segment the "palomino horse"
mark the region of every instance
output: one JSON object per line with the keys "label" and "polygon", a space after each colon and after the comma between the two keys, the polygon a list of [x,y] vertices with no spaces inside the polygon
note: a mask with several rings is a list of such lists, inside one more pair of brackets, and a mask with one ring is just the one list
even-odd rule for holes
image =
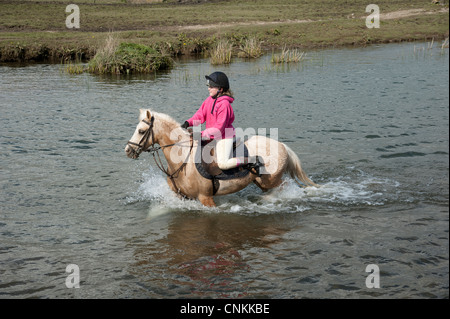
{"label": "palomino horse", "polygon": [[[148,110],[140,109],[139,122],[133,135],[125,149],[127,156],[136,159],[144,151],[152,152],[158,166],[167,176],[167,180],[170,187],[175,193],[191,199],[198,199],[204,206],[216,206],[212,196],[230,194],[241,190],[253,182],[264,191],[277,187],[282,183],[283,174],[287,173],[301,186],[296,177],[307,186],[319,186],[308,178],[302,169],[299,158],[287,145],[264,136],[252,136],[245,143],[250,156],[259,156],[264,164],[262,174],[256,174],[250,173],[243,177],[229,180],[220,180],[220,187],[216,190],[210,180],[201,176],[195,165],[195,156],[199,142],[194,139],[189,131],[182,129],[178,123],[168,115]],[[156,160],[155,153],[161,149],[167,162],[167,169],[156,154],[160,162]],[[155,147],[156,143],[160,147]]]}

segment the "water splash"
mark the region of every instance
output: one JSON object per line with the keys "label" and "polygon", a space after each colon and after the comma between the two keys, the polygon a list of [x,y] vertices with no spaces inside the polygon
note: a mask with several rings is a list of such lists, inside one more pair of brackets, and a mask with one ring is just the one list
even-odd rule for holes
{"label": "water splash", "polygon": [[204,206],[198,201],[189,200],[179,197],[170,189],[166,179],[160,172],[151,167],[149,169],[143,172],[137,189],[127,197],[126,202],[128,204],[132,204],[138,202],[149,202],[150,204],[149,211],[147,217],[148,220],[173,212],[180,211],[190,211],[213,210]]}
{"label": "water splash", "polygon": [[399,188],[399,183],[388,179],[375,177],[358,170],[357,176],[346,175],[333,178],[317,187],[300,188],[292,179],[286,177],[282,185],[264,194],[253,184],[238,193],[214,197],[217,207],[213,208],[204,207],[199,201],[183,199],[177,196],[169,187],[166,180],[159,171],[151,168],[142,173],[142,179],[136,191],[127,197],[127,203],[144,202],[151,202],[148,218],[154,218],[171,212],[182,211],[197,211],[212,213],[253,214],[295,213],[308,211],[319,207],[366,206],[378,206],[383,205],[389,200],[397,196],[395,189]]}

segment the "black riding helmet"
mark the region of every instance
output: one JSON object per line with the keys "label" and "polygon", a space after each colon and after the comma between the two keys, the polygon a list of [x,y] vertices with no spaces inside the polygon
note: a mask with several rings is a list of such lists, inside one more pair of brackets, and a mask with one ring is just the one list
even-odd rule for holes
{"label": "black riding helmet", "polygon": [[[211,87],[217,87],[223,89],[222,93],[223,92],[227,92],[230,89],[228,77],[222,72],[215,72],[213,73],[205,76],[205,77],[207,81],[207,85]],[[213,95],[213,99],[215,100],[211,110],[211,114],[213,114],[214,108],[216,104],[218,98],[221,93],[220,89],[214,97]],[[189,123],[190,122],[186,121],[180,126],[185,129],[189,127]]]}
{"label": "black riding helmet", "polygon": [[207,84],[212,87],[217,87],[222,88],[224,92],[228,91],[230,87],[228,77],[222,72],[215,72],[204,77],[207,79]]}

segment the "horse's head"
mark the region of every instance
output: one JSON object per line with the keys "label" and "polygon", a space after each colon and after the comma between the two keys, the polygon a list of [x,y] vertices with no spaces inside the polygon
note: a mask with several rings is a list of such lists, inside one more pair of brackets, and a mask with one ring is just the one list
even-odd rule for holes
{"label": "horse's head", "polygon": [[135,159],[137,159],[142,152],[146,150],[155,143],[155,139],[153,130],[154,118],[149,110],[140,109],[139,122],[133,135],[126,145],[125,150],[128,157]]}

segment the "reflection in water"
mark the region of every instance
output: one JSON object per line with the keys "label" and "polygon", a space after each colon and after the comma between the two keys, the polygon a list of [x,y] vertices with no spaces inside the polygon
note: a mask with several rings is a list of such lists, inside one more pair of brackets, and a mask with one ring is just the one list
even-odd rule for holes
{"label": "reflection in water", "polygon": [[248,283],[245,279],[245,274],[252,271],[241,251],[268,247],[279,242],[284,233],[288,230],[285,225],[274,224],[273,217],[267,216],[253,217],[225,214],[177,214],[169,222],[167,235],[153,242],[148,242],[143,238],[133,238],[133,246],[140,240],[147,243],[138,245],[134,253],[135,262],[131,265],[130,271],[134,276],[147,277],[147,289],[168,289],[167,285],[171,285],[174,295],[183,295],[182,291],[192,297],[208,297],[215,296],[219,298],[236,297],[249,297]]}

